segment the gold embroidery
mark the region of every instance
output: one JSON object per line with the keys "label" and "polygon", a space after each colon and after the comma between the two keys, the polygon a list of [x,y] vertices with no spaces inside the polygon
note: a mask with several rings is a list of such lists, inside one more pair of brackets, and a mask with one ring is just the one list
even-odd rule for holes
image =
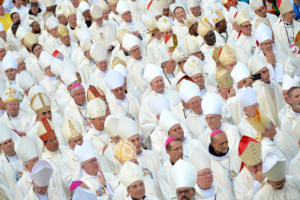
{"label": "gold embroidery", "polygon": [[6,94],[6,96],[10,98],[10,97],[14,97],[16,95],[16,91],[11,88],[8,88],[8,91],[4,94]]}

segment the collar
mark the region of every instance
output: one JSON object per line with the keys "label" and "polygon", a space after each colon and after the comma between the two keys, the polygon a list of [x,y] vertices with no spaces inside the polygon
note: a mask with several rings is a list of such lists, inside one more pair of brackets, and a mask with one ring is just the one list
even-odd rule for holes
{"label": "collar", "polygon": [[[89,64],[91,65],[89,66],[93,66],[95,63],[95,61],[91,61],[87,59]],[[101,70],[100,69],[100,71],[101,71]]]}
{"label": "collar", "polygon": [[184,139],[182,143],[182,145],[186,145],[187,143],[187,137],[184,137]]}
{"label": "collar", "polygon": [[79,108],[86,108],[88,103],[88,101],[87,101],[82,105],[81,106],[77,104],[76,103],[74,100],[75,105]]}
{"label": "collar", "polygon": [[53,152],[52,152],[47,149],[46,148],[45,153],[47,153],[49,155],[54,156],[58,154],[60,154],[60,150],[58,149],[57,151]]}
{"label": "collar", "polygon": [[[153,92],[155,95],[156,96],[159,94],[157,93],[153,90]],[[165,90],[162,94],[161,92],[161,95],[165,95]]]}
{"label": "collar", "polygon": [[107,68],[106,71],[102,71],[99,69],[102,76],[105,77],[109,70]]}
{"label": "collar", "polygon": [[0,114],[3,116],[4,115],[6,110],[0,110]]}
{"label": "collar", "polygon": [[139,62],[143,61],[143,57],[139,60],[135,60],[134,58],[135,62]]}
{"label": "collar", "polygon": [[16,83],[16,81],[14,79],[13,81],[7,80],[9,81],[11,85],[15,85]]}
{"label": "collar", "polygon": [[50,77],[46,75],[47,78],[52,82],[57,80],[57,76],[51,77]]}
{"label": "collar", "polygon": [[96,129],[95,128],[94,126],[93,129],[97,135],[100,135],[106,133],[106,131],[105,130],[101,131],[100,131]]}
{"label": "collar", "polygon": [[142,152],[138,155],[136,155],[137,157],[138,158],[143,156],[144,154],[143,153],[143,149]]}
{"label": "collar", "polygon": [[292,28],[293,26],[293,21],[289,23],[288,23],[284,21],[283,20],[284,25],[288,28]]}
{"label": "collar", "polygon": [[203,111],[202,114],[198,114],[192,111],[192,112],[196,117],[200,117],[204,116],[204,115]]}
{"label": "collar", "polygon": [[11,120],[18,120],[19,118],[19,112],[18,115],[15,117],[13,117],[8,114]]}
{"label": "collar", "polygon": [[215,196],[215,194],[214,190],[212,186],[211,187],[210,189],[206,190],[203,189],[198,186],[200,190],[205,197],[207,199],[208,199]]}
{"label": "collar", "polygon": [[229,156],[229,150],[230,152],[229,146],[227,151],[226,153],[216,154],[216,153],[211,145],[212,144],[209,144],[208,151],[208,155],[212,158],[216,160],[217,160],[221,161],[227,159]]}
{"label": "collar", "polygon": [[132,21],[129,23],[125,22],[126,25],[128,26],[132,26],[133,25],[133,21]]}
{"label": "collar", "polygon": [[126,97],[125,98],[124,100],[120,100],[116,98],[119,104],[122,105],[128,104],[128,101]]}
{"label": "collar", "polygon": [[6,156],[9,161],[9,162],[13,162],[18,160],[18,158],[16,154],[13,156],[7,156],[6,154]]}

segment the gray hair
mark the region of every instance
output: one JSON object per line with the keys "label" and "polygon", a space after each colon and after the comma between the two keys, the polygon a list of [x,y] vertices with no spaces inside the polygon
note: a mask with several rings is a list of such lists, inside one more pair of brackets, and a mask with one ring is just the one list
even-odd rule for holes
{"label": "gray hair", "polygon": [[[267,126],[266,127],[269,131],[271,128],[271,121],[270,124]],[[263,130],[262,133],[263,137],[265,134],[265,130]]]}
{"label": "gray hair", "polygon": [[75,91],[80,89],[84,87],[82,86],[78,86],[74,88],[71,90],[71,94],[73,97],[74,91]]}

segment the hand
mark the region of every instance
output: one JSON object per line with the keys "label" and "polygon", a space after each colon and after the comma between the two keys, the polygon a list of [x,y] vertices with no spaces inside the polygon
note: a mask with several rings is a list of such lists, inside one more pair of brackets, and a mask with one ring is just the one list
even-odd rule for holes
{"label": "hand", "polygon": [[231,89],[227,91],[228,99],[230,97],[234,97],[236,94],[236,92],[234,88],[229,88]]}
{"label": "hand", "polygon": [[140,31],[134,31],[133,34],[134,35],[138,37],[139,39],[141,36],[139,32]]}
{"label": "hand", "polygon": [[100,173],[99,178],[100,182],[102,185],[106,185],[106,181],[102,171],[98,169],[99,175]]}
{"label": "hand", "polygon": [[261,183],[263,182],[264,178],[264,173],[263,175],[262,171],[256,171],[258,172],[254,174],[255,178],[255,180],[256,180]]}
{"label": "hand", "polygon": [[199,53],[199,57],[201,60],[202,62],[204,59],[204,57],[201,51]]}
{"label": "hand", "polygon": [[111,44],[107,50],[109,51],[112,51],[114,47],[113,47]]}
{"label": "hand", "polygon": [[272,66],[276,66],[276,61],[275,56],[273,52],[268,52],[266,55],[266,56],[268,63],[272,65]]}
{"label": "hand", "polygon": [[245,88],[250,87],[251,87],[254,81],[253,80],[253,76],[250,76],[246,79]]}
{"label": "hand", "polygon": [[21,137],[26,136],[26,132],[18,132],[17,134]]}
{"label": "hand", "polygon": [[107,145],[106,143],[103,149],[102,155],[103,157],[104,153],[108,146]]}

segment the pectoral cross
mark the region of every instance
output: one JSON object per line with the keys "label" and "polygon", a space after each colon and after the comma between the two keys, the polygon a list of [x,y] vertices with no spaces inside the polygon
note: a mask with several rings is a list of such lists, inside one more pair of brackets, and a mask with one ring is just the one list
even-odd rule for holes
{"label": "pectoral cross", "polygon": [[167,23],[167,19],[165,17],[162,21],[165,23]]}
{"label": "pectoral cross", "polygon": [[106,38],[102,32],[100,34],[101,38],[103,41],[106,47],[107,47],[106,40],[107,36]]}

